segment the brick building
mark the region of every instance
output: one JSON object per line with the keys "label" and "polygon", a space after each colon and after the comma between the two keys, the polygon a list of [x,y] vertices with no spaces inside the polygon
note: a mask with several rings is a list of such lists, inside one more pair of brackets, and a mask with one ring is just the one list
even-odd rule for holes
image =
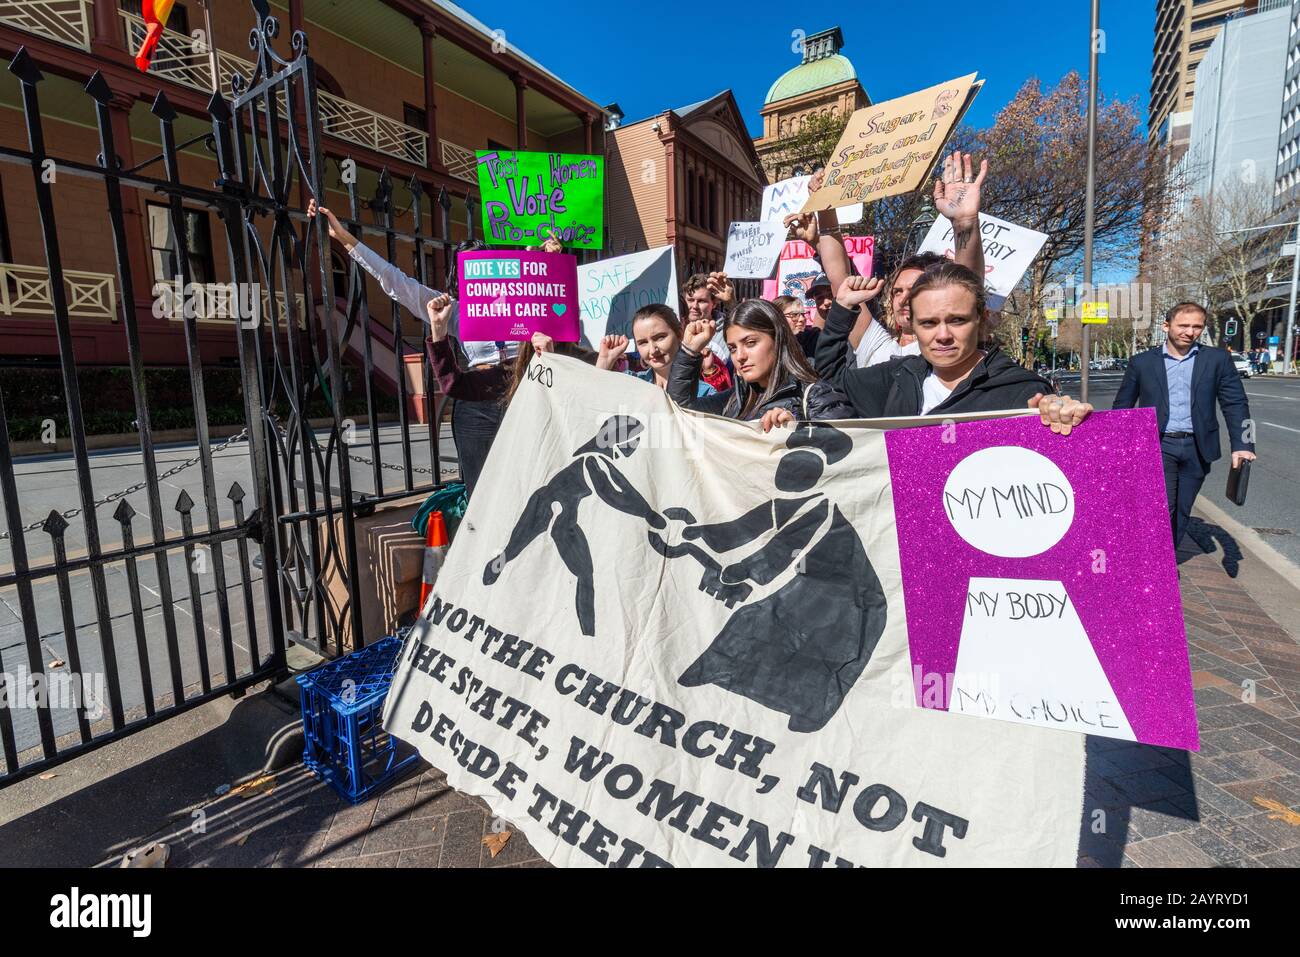
{"label": "brick building", "polygon": [[679,276],[721,269],[725,259],[727,228],[732,221],[754,220],[767,181],[731,90],[724,90],[709,99],[615,128],[607,133],[607,218],[611,235],[639,250],[673,244],[676,248]]}
{"label": "brick building", "polygon": [[[306,32],[318,82],[326,201],[342,215],[348,210],[339,165],[352,159],[361,199],[375,195],[380,171],[387,168],[396,186],[394,207],[407,211],[411,198],[404,185],[415,177],[424,189],[424,235],[430,235],[432,199],[444,187],[453,197],[451,232],[455,240],[466,235],[466,199],[477,196],[474,150],[495,147],[601,153],[606,116],[600,107],[456,5],[436,0],[271,0],[271,13],[281,21],[278,54],[291,59],[290,39],[297,29]],[[46,78],[38,86],[48,155],[94,165],[99,148],[93,101],[81,89],[98,69],[115,93],[111,108],[117,147],[126,168],[144,165],[143,174],[162,178],[160,126],[149,105],[162,89],[177,112],[176,138],[182,145],[180,181],[209,187],[217,179],[215,156],[202,137],[213,129],[206,109],[212,91],[211,58],[191,37],[206,22],[200,0],[177,2],[149,74],[139,73],[131,59],[144,33],[139,0],[0,0],[0,53],[7,59],[24,46]],[[56,179],[54,198],[78,364],[121,364],[127,355],[117,315],[118,281],[103,184],[92,178],[65,176]],[[154,283],[173,280],[182,246],[196,282],[218,284],[229,281],[224,230],[212,210],[186,204],[184,241],[172,237],[163,199],[125,190],[134,289],[125,291],[139,316],[148,364],[183,365],[185,340],[180,320],[154,317]],[[44,252],[29,167],[0,163],[0,358],[57,357]],[[213,0],[211,14],[220,90],[229,98],[231,73],[251,73],[249,32],[257,19],[248,0]],[[216,295],[199,318],[204,364],[235,360],[238,346]],[[27,148],[19,81],[0,70],[0,146]],[[370,287],[372,314],[381,323],[389,312],[377,286]],[[397,249],[398,262],[409,270],[414,265],[412,247]],[[428,274],[440,281],[446,263],[432,255]],[[412,215],[398,216],[397,229],[411,230]],[[374,210],[361,209],[362,222],[377,222]]]}

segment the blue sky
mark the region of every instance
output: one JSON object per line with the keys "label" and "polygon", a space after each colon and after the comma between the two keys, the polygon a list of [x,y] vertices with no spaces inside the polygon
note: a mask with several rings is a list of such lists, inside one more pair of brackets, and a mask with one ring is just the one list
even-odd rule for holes
{"label": "blue sky", "polygon": [[[986,126],[1030,75],[1050,85],[1071,69],[1087,73],[1089,0],[1051,0],[1047,4],[1018,0],[987,0],[979,4],[807,4],[808,13],[797,12],[800,5],[759,0],[710,4],[665,0],[649,3],[591,3],[569,8],[562,17],[544,15],[535,0],[500,0],[492,4],[462,0],[462,5],[491,28],[505,30],[507,38],[597,103],[619,102],[629,121],[692,103],[730,86],[753,135],[760,133],[759,111],[771,82],[800,61],[791,48],[793,30],[811,34],[839,24],[845,36],[844,54],[852,61],[869,95],[878,102],[976,70],[987,81],[966,119],[973,125]],[[1156,0],[1107,0],[1101,4],[1106,47],[1100,63],[1101,85],[1107,96],[1134,98],[1145,117],[1150,75]]]}

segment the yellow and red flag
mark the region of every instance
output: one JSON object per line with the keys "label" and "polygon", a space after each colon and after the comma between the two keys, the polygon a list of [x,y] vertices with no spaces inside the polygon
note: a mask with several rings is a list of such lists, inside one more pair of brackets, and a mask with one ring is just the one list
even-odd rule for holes
{"label": "yellow and red flag", "polygon": [[135,58],[135,62],[140,71],[147,72],[150,68],[152,57],[160,39],[175,2],[175,0],[142,0],[142,12],[147,28],[146,36]]}

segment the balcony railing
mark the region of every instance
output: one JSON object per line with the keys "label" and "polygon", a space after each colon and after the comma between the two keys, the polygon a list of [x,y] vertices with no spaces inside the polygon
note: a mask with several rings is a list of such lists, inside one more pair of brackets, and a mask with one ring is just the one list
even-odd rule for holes
{"label": "balcony railing", "polygon": [[[427,156],[427,136],[425,132],[322,90],[318,94],[322,131],[327,134],[418,165],[425,165]],[[212,91],[212,68],[210,53],[203,44],[182,33],[164,30],[153,58],[150,73],[205,92]],[[254,63],[217,49],[217,69],[222,95],[231,96],[230,78],[237,72],[248,78],[254,71]],[[128,46],[134,50],[143,42],[147,27],[141,18],[125,11],[119,11],[125,22]]]}
{"label": "balcony railing", "polygon": [[477,185],[477,160],[475,151],[445,140],[440,139],[441,157],[442,163],[450,175]]}
{"label": "balcony railing", "polygon": [[[152,58],[150,73],[208,93],[213,90],[211,55],[204,43],[190,36],[171,30],[164,30]],[[233,74],[237,72],[248,78],[255,71],[253,63],[221,50],[216,50],[217,71],[222,95],[228,97],[232,96],[230,81]],[[127,48],[133,52],[139,49],[147,33],[147,26],[142,18],[121,9],[119,13],[125,22]]]}
{"label": "balcony railing", "polygon": [[324,91],[319,91],[318,98],[323,132],[418,165],[425,165],[427,158],[427,134],[423,131],[395,120]]}
{"label": "balcony railing", "polygon": [[92,0],[0,0],[0,23],[25,32],[45,37],[89,52],[92,35]]}
{"label": "balcony railing", "polygon": [[[183,321],[187,309],[198,322],[230,324],[237,315],[248,318],[250,302],[237,301],[237,292],[232,284],[224,283],[193,284],[181,293],[181,301],[178,303],[177,286],[161,283],[154,287],[159,302],[156,314],[177,322]],[[294,294],[299,328],[305,328],[305,300],[303,294]],[[285,320],[285,292],[276,292],[276,319],[281,325]],[[270,315],[270,296],[267,290],[259,287],[261,317]]]}
{"label": "balcony railing", "polygon": [[[25,315],[53,316],[54,310],[48,268],[41,266],[0,263],[0,316],[10,317]],[[76,319],[116,319],[116,280],[113,275],[71,270],[63,270],[69,317]]]}

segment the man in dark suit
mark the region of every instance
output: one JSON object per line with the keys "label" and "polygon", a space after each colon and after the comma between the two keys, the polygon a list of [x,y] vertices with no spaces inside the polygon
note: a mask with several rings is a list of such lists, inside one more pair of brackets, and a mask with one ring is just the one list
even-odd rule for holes
{"label": "man in dark suit", "polygon": [[1112,408],[1155,407],[1160,435],[1164,473],[1175,551],[1186,530],[1194,502],[1213,462],[1222,455],[1215,405],[1216,399],[1228,426],[1233,468],[1244,460],[1255,460],[1247,396],[1227,351],[1215,348],[1203,348],[1197,345],[1207,322],[1207,311],[1197,303],[1183,302],[1170,309],[1163,324],[1167,339],[1163,346],[1154,347],[1132,358]]}

